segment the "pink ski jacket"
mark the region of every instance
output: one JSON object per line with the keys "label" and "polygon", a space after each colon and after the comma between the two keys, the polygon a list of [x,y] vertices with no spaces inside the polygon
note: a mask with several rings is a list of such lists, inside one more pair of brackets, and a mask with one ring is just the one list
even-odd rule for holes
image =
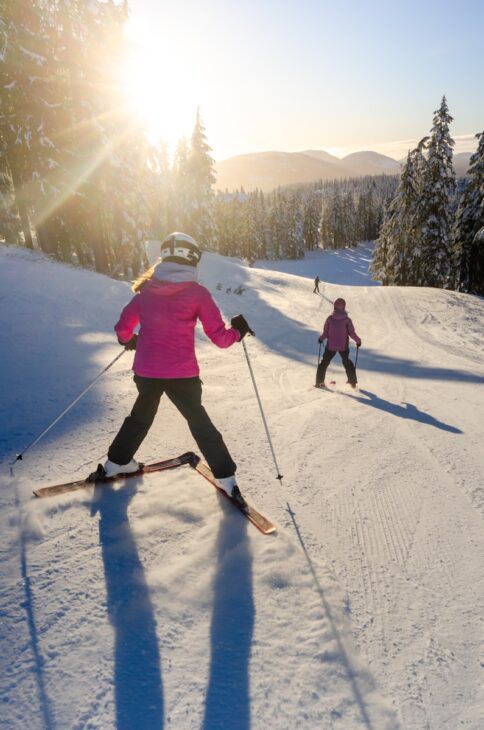
{"label": "pink ski jacket", "polygon": [[205,332],[212,342],[223,349],[229,347],[240,339],[240,333],[234,328],[226,328],[218,308],[207,289],[194,281],[176,283],[159,281],[153,278],[149,280],[124,308],[115,329],[120,341],[124,343],[130,340],[137,325],[141,325],[138,337],[133,366],[134,373],[142,377],[158,378],[191,378],[199,375],[199,368],[195,353],[195,339],[194,332],[196,323],[199,318]]}
{"label": "pink ski jacket", "polygon": [[327,348],[332,351],[337,351],[339,352],[347,350],[349,346],[349,336],[360,346],[361,340],[355,331],[352,321],[345,311],[335,311],[326,319],[323,331],[320,338],[322,341],[327,339]]}

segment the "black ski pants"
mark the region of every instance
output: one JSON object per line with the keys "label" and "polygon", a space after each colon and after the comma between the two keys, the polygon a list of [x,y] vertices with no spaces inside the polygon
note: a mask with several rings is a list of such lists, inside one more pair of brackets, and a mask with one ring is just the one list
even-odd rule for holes
{"label": "black ski pants", "polygon": [[131,460],[146,436],[155,418],[161,398],[164,392],[186,420],[192,435],[215,477],[222,478],[233,475],[236,470],[236,465],[231,457],[220,433],[214,426],[201,402],[202,386],[200,377],[171,379],[148,378],[135,375],[134,381],[138,390],[138,397],[129,416],[125,419],[121,428],[108,450],[108,458],[116,464],[127,464]]}
{"label": "black ski pants", "polygon": [[[337,351],[333,351],[326,348],[324,352],[323,357],[318,366],[316,378],[316,384],[318,385],[324,382],[327,368],[334,357]],[[356,370],[352,361],[349,357],[349,348],[343,351],[339,351],[347,376],[348,382],[355,386],[357,382]]]}

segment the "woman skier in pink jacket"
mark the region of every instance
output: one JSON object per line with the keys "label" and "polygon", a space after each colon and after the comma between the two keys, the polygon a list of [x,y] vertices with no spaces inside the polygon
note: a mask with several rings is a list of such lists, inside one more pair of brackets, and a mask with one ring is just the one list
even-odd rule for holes
{"label": "woman skier in pink jacket", "polygon": [[316,387],[325,387],[325,378],[327,367],[338,351],[339,353],[347,374],[348,382],[353,388],[356,387],[357,381],[355,366],[349,357],[349,336],[356,342],[358,349],[361,345],[361,340],[355,331],[352,321],[346,312],[346,303],[344,299],[339,298],[334,301],[334,312],[326,319],[323,331],[318,340],[321,343],[327,340],[327,344],[322,359],[317,368],[316,383]]}
{"label": "woman skier in pink jacket", "polygon": [[[115,329],[120,343],[130,350],[136,350],[133,367],[138,396],[130,415],[126,419],[108,450],[108,459],[104,465],[106,476],[135,471],[140,467],[133,457],[146,436],[154,420],[161,397],[164,392],[187,421],[191,433],[221,487],[234,499],[244,501],[235,479],[236,465],[230,455],[222,437],[211,421],[201,402],[202,388],[195,352],[194,329],[199,318],[205,333],[217,347],[226,348],[241,340],[251,330],[242,315],[232,318],[231,328],[226,328],[218,308],[207,289],[197,283],[197,266],[202,254],[195,240],[186,234],[173,232],[162,242],[159,263],[133,285],[135,295],[123,310]],[[140,325],[139,335],[133,332]]]}

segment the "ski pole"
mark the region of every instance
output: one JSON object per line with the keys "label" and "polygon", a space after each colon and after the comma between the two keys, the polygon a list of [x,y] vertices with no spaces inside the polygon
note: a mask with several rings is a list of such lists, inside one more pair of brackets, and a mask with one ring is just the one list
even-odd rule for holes
{"label": "ski pole", "polygon": [[106,371],[112,367],[115,363],[127,350],[123,349],[84,389],[74,400],[70,402],[66,408],[37,436],[29,443],[21,453],[17,454],[16,459],[9,466],[13,466],[18,460],[22,460],[26,452],[32,447],[39,442],[44,435],[79,401],[101,377]]}
{"label": "ski pole", "polygon": [[359,346],[358,344],[356,347],[355,368],[356,371],[356,369],[358,360]]}
{"label": "ski pole", "polygon": [[[319,345],[318,358],[317,367],[319,368],[320,361],[321,359],[321,355],[322,343],[320,340]],[[317,383],[317,372],[316,374],[316,385]]]}
{"label": "ski pole", "polygon": [[277,478],[280,482],[283,477],[280,473],[270,434],[261,401],[252,368],[247,349],[244,341],[242,338],[242,343],[244,351],[250,374],[256,395],[262,419],[266,433],[277,473]]}

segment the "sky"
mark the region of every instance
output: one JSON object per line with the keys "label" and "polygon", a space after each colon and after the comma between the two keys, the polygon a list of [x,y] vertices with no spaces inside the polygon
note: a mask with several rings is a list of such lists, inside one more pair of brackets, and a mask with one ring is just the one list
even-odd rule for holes
{"label": "sky", "polygon": [[453,120],[451,130],[458,152],[476,149],[474,135],[484,129],[484,115],[482,31],[484,24],[484,1],[464,0],[457,4],[448,0],[409,0],[397,3],[387,0],[248,0],[244,3],[224,0],[130,0],[131,18],[127,31],[133,47],[127,73],[131,90],[151,129],[151,135],[164,138],[172,149],[177,139],[191,134],[198,105],[214,158],[219,160],[239,154],[271,150],[294,151],[321,148],[339,156],[361,149],[369,149],[400,158],[431,129],[433,115],[445,93]]}

